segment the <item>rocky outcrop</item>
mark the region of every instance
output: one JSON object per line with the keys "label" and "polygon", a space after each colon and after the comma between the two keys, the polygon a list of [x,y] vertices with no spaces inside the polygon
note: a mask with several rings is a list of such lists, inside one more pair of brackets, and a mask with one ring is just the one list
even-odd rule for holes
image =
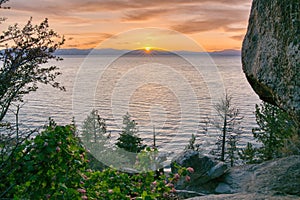
{"label": "rocky outcrop", "polygon": [[292,156],[288,157],[266,162],[261,164],[248,165],[231,168],[223,177],[217,180],[218,184],[214,192],[220,195],[209,195],[202,197],[191,198],[191,200],[229,199],[231,200],[236,199],[268,199],[272,200],[291,199],[300,199],[300,156]]}
{"label": "rocky outcrop", "polygon": [[216,193],[250,193],[271,194],[275,194],[296,195],[300,197],[300,156],[292,156],[283,158],[262,163],[263,164],[247,165],[231,168],[226,175],[225,174],[216,189]]}
{"label": "rocky outcrop", "polygon": [[249,21],[248,30],[243,43],[242,56],[243,69],[249,82],[255,91],[260,97],[264,101],[274,104],[285,110],[300,123],[300,0],[253,0],[252,8]]}

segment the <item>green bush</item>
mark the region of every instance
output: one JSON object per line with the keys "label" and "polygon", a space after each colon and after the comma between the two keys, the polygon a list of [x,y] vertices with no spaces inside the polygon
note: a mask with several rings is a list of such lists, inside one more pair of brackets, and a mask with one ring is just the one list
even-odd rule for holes
{"label": "green bush", "polygon": [[191,168],[180,168],[177,174],[171,175],[167,177],[163,174],[157,178],[154,171],[130,175],[130,174],[120,172],[116,170],[112,169],[106,169],[101,172],[97,171],[88,173],[88,178],[84,185],[87,189],[86,194],[89,199],[129,199],[127,200],[134,199],[149,200],[156,199],[158,200],[171,199],[175,198],[176,191],[173,185],[182,177],[188,180],[191,173]]}
{"label": "green bush", "polygon": [[82,180],[82,173],[84,172],[87,161],[85,158],[85,149],[79,144],[79,140],[74,136],[75,130],[75,126],[60,126],[52,125],[49,126],[32,140],[27,140],[14,151],[11,161],[9,160],[11,169],[7,171],[1,171],[2,182],[1,187],[1,192],[6,197],[33,199],[57,198],[76,199],[79,195],[78,189]]}

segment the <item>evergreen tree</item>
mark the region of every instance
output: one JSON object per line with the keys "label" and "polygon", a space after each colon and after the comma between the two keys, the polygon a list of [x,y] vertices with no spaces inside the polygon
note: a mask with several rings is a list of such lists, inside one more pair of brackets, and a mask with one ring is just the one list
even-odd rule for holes
{"label": "evergreen tree", "polygon": [[297,130],[295,122],[290,118],[288,114],[276,106],[272,105],[265,102],[259,106],[257,104],[255,113],[256,117],[256,121],[259,127],[252,129],[253,134],[257,141],[262,143],[263,147],[259,149],[261,156],[261,160],[269,160],[280,156],[281,152],[281,149],[284,145],[284,141],[292,136],[292,135],[297,134]]}
{"label": "evergreen tree", "polygon": [[124,117],[123,115],[123,129],[118,139],[117,138],[118,142],[116,144],[118,147],[130,152],[137,153],[144,149],[145,147],[146,146],[142,144],[142,139],[139,137],[137,135],[138,130],[136,126],[137,126],[137,123],[133,120],[131,120],[131,117],[128,112]]}
{"label": "evergreen tree", "polygon": [[92,110],[91,112],[83,122],[81,139],[87,144],[94,143],[102,143],[106,141],[110,136],[107,133],[106,123],[104,119],[100,117],[97,110]]}
{"label": "evergreen tree", "polygon": [[254,138],[263,146],[255,148],[252,144],[248,143],[247,147],[240,152],[240,158],[244,160],[247,163],[256,163],[264,161],[269,160],[287,155],[295,154],[299,154],[300,144],[299,138],[297,132],[299,129],[293,119],[285,112],[276,106],[263,102],[260,106],[256,104],[256,109],[255,113],[258,126],[252,130]]}
{"label": "evergreen tree", "polygon": [[258,157],[257,156],[257,149],[253,147],[253,145],[249,142],[248,141],[246,148],[241,150],[242,151],[238,153],[240,158],[244,161],[245,161],[246,164],[253,164],[258,163],[260,162]]}

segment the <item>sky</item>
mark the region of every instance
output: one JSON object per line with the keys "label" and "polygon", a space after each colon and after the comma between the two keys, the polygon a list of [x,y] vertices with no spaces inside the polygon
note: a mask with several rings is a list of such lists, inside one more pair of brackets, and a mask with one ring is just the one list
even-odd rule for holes
{"label": "sky", "polygon": [[[64,35],[66,41],[63,48],[73,48],[84,49],[100,47],[122,49],[136,49],[138,44],[132,45],[140,37],[139,45],[142,46],[154,46],[150,41],[146,41],[146,37],[155,37],[148,32],[150,27],[160,31],[155,31],[155,35],[158,39],[155,45],[159,47],[159,42],[173,35],[173,45],[169,46],[169,50],[195,50],[174,37],[174,33],[187,37],[199,44],[205,51],[218,51],[228,49],[233,49],[240,50],[243,38],[246,32],[252,0],[61,0],[57,1],[53,0],[11,0],[4,5],[12,7],[9,9],[0,9],[1,15],[8,19],[0,25],[2,30],[6,28],[9,24],[17,23],[21,25],[26,23],[31,16],[33,18],[33,22],[37,24],[45,18],[49,19],[50,27],[61,35]],[[126,35],[126,41],[119,39],[109,43],[110,46],[100,46],[106,41],[126,33],[131,33]],[[140,31],[131,31],[136,29]]]}

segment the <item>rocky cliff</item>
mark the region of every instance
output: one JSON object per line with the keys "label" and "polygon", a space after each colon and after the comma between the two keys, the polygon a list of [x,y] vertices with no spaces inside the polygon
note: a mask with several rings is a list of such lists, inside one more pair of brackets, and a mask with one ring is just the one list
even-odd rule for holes
{"label": "rocky cliff", "polygon": [[300,123],[300,0],[253,0],[251,12],[249,21],[248,30],[243,43],[242,56],[243,69],[250,84],[261,99],[272,104],[276,105],[285,110]]}

